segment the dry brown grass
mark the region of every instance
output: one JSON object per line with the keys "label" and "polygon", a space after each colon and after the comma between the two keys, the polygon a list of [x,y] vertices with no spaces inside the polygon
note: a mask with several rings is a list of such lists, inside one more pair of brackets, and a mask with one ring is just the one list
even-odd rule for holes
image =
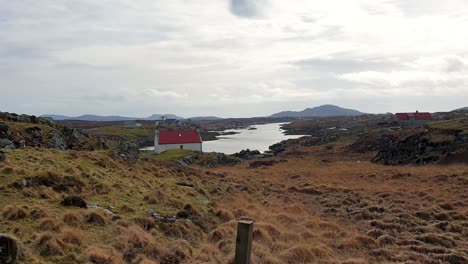
{"label": "dry brown grass", "polygon": [[63,223],[71,227],[76,227],[80,226],[83,222],[83,217],[80,213],[76,212],[68,212],[64,214],[62,218]]}
{"label": "dry brown grass", "polygon": [[[255,264],[280,263],[368,263],[429,262],[466,263],[468,242],[468,197],[465,192],[468,185],[468,167],[460,165],[387,167],[367,162],[365,156],[346,156],[339,153],[343,146],[336,144],[333,150],[322,151],[319,147],[301,148],[299,157],[293,155],[277,158],[287,160],[267,167],[248,169],[245,164],[233,167],[203,168],[181,168],[176,165],[143,160],[131,166],[104,158],[102,152],[74,152],[72,160],[66,152],[38,149],[21,149],[8,153],[8,164],[0,164],[1,224],[16,234],[21,241],[35,240],[25,244],[27,263],[82,263],[85,258],[91,263],[225,263],[232,260],[235,248],[236,226],[239,219],[255,219],[252,259]],[[66,208],[58,204],[73,188],[68,186],[57,188],[42,186],[19,189],[10,187],[14,182],[43,175],[48,179],[67,174],[67,170],[83,184],[80,195],[87,201],[112,210],[123,218],[112,224],[102,210]],[[170,222],[163,222],[151,218],[147,209],[151,209],[165,216],[178,215],[187,219]],[[42,222],[46,232],[30,238]],[[22,174],[3,174],[5,167],[11,168],[16,172],[23,170]],[[94,185],[101,183],[110,188],[99,192]],[[38,164],[39,159],[54,161]],[[326,159],[332,162],[321,162]]]}
{"label": "dry brown grass", "polygon": [[76,246],[81,246],[83,243],[83,236],[82,232],[78,229],[66,227],[65,227],[60,230],[59,237],[60,240],[67,244],[70,244]]}
{"label": "dry brown grass", "polygon": [[57,236],[57,235],[51,232],[46,232],[39,234],[35,242],[35,245],[36,249],[41,256],[49,256],[62,255],[64,254],[63,250],[64,244]]}
{"label": "dry brown grass", "polygon": [[54,231],[58,229],[59,227],[56,221],[52,218],[45,218],[41,220],[38,225],[38,228],[43,231]]}
{"label": "dry brown grass", "polygon": [[29,216],[29,211],[27,206],[21,206],[11,205],[3,208],[2,213],[2,215],[5,219],[10,220],[18,220],[23,219]]}
{"label": "dry brown grass", "polygon": [[295,263],[308,263],[317,262],[318,260],[327,259],[333,256],[333,251],[325,247],[316,247],[305,245],[300,245],[292,247],[286,250],[280,254],[280,258],[286,263],[294,264]]}
{"label": "dry brown grass", "polygon": [[150,259],[157,260],[162,254],[163,250],[160,245],[152,235],[146,232],[138,226],[132,225],[127,228],[117,225],[114,227],[114,231],[117,237],[114,247],[121,252],[125,256],[125,260],[129,262],[133,261],[138,255],[142,255]]}
{"label": "dry brown grass", "polygon": [[86,213],[86,223],[98,225],[105,225],[107,222],[106,218],[107,218],[103,210],[104,209],[94,209]]}
{"label": "dry brown grass", "polygon": [[121,254],[114,249],[115,248],[104,246],[95,246],[90,248],[88,254],[89,262],[95,264],[124,264],[124,262]]}

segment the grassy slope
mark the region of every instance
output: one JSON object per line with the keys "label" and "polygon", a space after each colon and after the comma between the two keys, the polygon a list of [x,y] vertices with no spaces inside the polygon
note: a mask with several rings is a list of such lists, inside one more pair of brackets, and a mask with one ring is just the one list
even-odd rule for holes
{"label": "grassy slope", "polygon": [[[8,161],[0,164],[0,174],[2,198],[0,202],[1,209],[12,204],[20,206],[24,205],[28,206],[28,212],[37,207],[45,210],[54,223],[63,227],[61,220],[65,213],[71,211],[84,214],[85,209],[69,209],[58,205],[65,193],[58,193],[47,187],[27,188],[23,191],[17,190],[9,185],[26,177],[32,177],[52,173],[61,176],[74,176],[84,183],[85,187],[81,194],[89,203],[96,203],[104,207],[111,206],[123,219],[131,219],[137,217],[143,218],[150,216],[146,210],[150,208],[164,215],[172,215],[181,210],[185,204],[193,204],[201,214],[205,214],[209,206],[196,203],[207,198],[199,192],[205,192],[209,185],[202,186],[198,189],[182,187],[178,183],[184,182],[186,177],[191,176],[191,170],[178,169],[169,165],[164,166],[153,162],[141,162],[133,166],[121,163],[112,159],[104,152],[84,152],[70,151],[62,152],[54,150],[34,149],[22,149],[8,152]],[[66,259],[71,256],[64,255],[40,257],[35,261],[33,256],[37,256],[37,249],[33,242],[40,231],[40,222],[27,217],[23,219],[10,221],[3,218],[0,232],[16,233],[21,240],[25,242],[27,248],[32,250],[28,263],[42,263],[47,260],[57,263],[68,263]],[[106,245],[116,240],[109,222],[103,226],[83,223],[80,227],[88,244],[101,244]],[[85,250],[87,246],[72,248],[70,252],[80,253]],[[144,199],[145,195],[156,201],[150,203]],[[171,239],[165,241],[164,245],[170,246]],[[127,207],[131,208],[133,212],[126,212]],[[99,191],[103,189],[108,191]]]}
{"label": "grassy slope", "polygon": [[434,143],[438,143],[451,142],[455,140],[457,134],[468,135],[468,118],[456,118],[458,119],[445,120],[432,122],[428,123],[429,130],[427,136],[430,141]]}
{"label": "grassy slope", "polygon": [[[122,253],[133,252],[150,260],[133,263],[225,263],[232,258],[235,245],[236,218],[247,217],[256,220],[254,236],[253,259],[256,263],[370,263],[461,259],[468,256],[468,198],[465,193],[468,183],[468,167],[461,165],[439,166],[409,166],[387,167],[367,162],[368,156],[349,156],[341,152],[342,146],[337,145],[333,148],[311,147],[295,149],[277,160],[287,160],[270,167],[251,169],[241,166],[209,169],[180,167],[169,162],[144,159],[132,166],[113,160],[104,152],[86,152],[24,149],[7,152],[8,161],[0,164],[0,206],[5,214],[8,205],[27,205],[30,213],[34,207],[41,207],[58,227],[51,231],[59,240],[67,236],[62,218],[68,212],[87,215],[93,210],[64,208],[58,204],[63,195],[48,188],[29,188],[22,191],[8,186],[27,176],[43,175],[51,172],[61,175],[73,175],[86,184],[82,194],[90,202],[112,207],[124,219],[112,222],[109,218],[103,226],[83,220],[72,230],[82,234],[82,245],[64,244],[62,254],[40,254],[43,246],[38,245],[43,219],[33,220],[29,217],[13,220],[3,216],[0,221],[0,232],[14,233],[24,242],[29,263],[84,263],[100,255],[109,255],[107,263],[122,263]],[[146,209],[151,208],[163,214],[174,214],[186,204],[190,204],[200,213],[193,222],[170,224],[157,223],[155,228],[145,231],[131,226],[132,218],[149,218]],[[98,185],[108,186],[109,193],[97,193]],[[107,254],[104,245],[113,245],[117,250]],[[206,206],[203,200],[211,201]]]}
{"label": "grassy slope", "polygon": [[101,136],[114,136],[118,137],[127,138],[133,140],[143,137],[150,137],[154,135],[154,125],[145,125],[138,127],[134,127],[116,126],[100,127],[95,129],[89,130],[90,134]]}

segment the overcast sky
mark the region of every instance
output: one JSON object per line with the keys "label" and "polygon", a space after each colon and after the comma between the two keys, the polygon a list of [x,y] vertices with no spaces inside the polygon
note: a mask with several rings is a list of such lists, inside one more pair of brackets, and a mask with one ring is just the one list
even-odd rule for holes
{"label": "overcast sky", "polygon": [[0,110],[19,113],[79,115],[84,114],[147,116],[154,113],[171,113],[183,116],[215,115],[229,117],[261,116],[284,110],[298,110],[323,104],[334,104],[367,112],[426,111],[445,111],[468,105],[468,0],[331,0],[323,1],[289,0],[76,0],[65,1],[47,0],[0,0]]}

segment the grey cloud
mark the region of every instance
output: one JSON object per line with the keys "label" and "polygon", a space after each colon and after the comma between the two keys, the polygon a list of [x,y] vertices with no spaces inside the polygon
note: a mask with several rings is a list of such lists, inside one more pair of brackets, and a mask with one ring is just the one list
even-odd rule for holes
{"label": "grey cloud", "polygon": [[261,13],[261,7],[263,3],[263,1],[259,0],[230,0],[230,9],[231,13],[237,16],[251,18],[259,16]]}
{"label": "grey cloud", "polygon": [[305,69],[331,73],[341,73],[356,72],[368,70],[387,70],[395,68],[400,66],[395,64],[395,63],[383,60],[362,60],[341,58],[327,59],[311,58],[313,59],[306,59],[294,62],[292,64]]}
{"label": "grey cloud", "polygon": [[125,101],[125,97],[124,96],[114,95],[108,95],[102,94],[104,95],[87,95],[82,97],[83,100],[86,101],[103,101],[116,102],[120,102]]}
{"label": "grey cloud", "polygon": [[460,72],[464,70],[466,66],[464,63],[464,62],[457,58],[450,58],[448,59],[447,60],[447,64],[446,71],[449,72]]}

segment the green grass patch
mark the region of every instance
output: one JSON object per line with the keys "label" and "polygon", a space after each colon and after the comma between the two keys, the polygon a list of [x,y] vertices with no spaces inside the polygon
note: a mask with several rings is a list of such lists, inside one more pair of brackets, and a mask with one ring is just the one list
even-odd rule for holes
{"label": "green grass patch", "polygon": [[132,139],[136,139],[142,137],[152,136],[154,134],[154,130],[155,130],[154,126],[146,125],[148,126],[135,127],[113,126],[106,127],[102,127],[87,131],[91,134],[103,136],[116,136],[124,138]]}
{"label": "green grass patch", "polygon": [[154,160],[167,161],[176,161],[191,154],[193,152],[189,150],[179,149],[170,149],[172,150],[167,150],[159,154],[157,154],[152,151],[142,151],[140,154],[141,158],[149,158]]}
{"label": "green grass patch", "polygon": [[454,141],[457,138],[453,135],[441,134],[437,133],[433,133],[433,134],[428,135],[428,140],[433,143],[446,143]]}
{"label": "green grass patch", "polygon": [[427,124],[429,128],[433,129],[450,130],[459,131],[463,131],[468,129],[468,119],[466,118],[455,118],[457,119],[445,120],[431,122]]}

